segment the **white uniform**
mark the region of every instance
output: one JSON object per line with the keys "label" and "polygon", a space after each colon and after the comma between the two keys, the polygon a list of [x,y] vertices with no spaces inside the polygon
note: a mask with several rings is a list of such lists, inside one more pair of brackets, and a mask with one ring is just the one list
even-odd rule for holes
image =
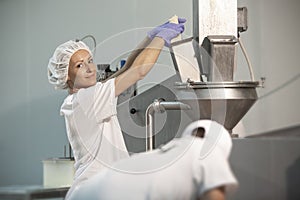
{"label": "white uniform", "polygon": [[116,114],[117,99],[115,96],[115,91],[114,78],[104,83],[98,83],[94,86],[85,89],[81,89],[76,93],[68,96],[65,100],[61,108],[61,114],[65,116],[66,126],[68,138],[72,148],[75,159],[75,176],[74,183],[69,191],[68,195],[84,181],[90,178],[104,168],[110,166],[116,161],[129,156],[119,124]]}
{"label": "white uniform", "polygon": [[[221,186],[225,186],[227,192],[230,186],[236,186],[237,182],[228,163],[228,158],[231,148],[231,140],[227,131],[225,132],[218,132],[221,134],[211,135],[204,139],[199,138],[194,136],[186,135],[181,138],[175,139],[160,148],[150,152],[133,155],[131,158],[122,160],[113,165],[113,168],[104,170],[89,181],[75,192],[71,197],[72,200],[87,199],[91,200],[106,199],[114,200],[115,199],[135,199],[139,200],[148,199],[181,199],[195,199],[202,196],[205,191]],[[215,132],[220,130],[211,128]]]}

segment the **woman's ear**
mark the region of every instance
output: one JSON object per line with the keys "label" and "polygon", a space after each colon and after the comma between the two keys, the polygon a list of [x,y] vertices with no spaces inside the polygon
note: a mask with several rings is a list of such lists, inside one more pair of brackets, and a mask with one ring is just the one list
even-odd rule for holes
{"label": "woman's ear", "polygon": [[67,84],[69,88],[73,88],[73,84],[74,85],[69,75],[68,74],[67,80]]}

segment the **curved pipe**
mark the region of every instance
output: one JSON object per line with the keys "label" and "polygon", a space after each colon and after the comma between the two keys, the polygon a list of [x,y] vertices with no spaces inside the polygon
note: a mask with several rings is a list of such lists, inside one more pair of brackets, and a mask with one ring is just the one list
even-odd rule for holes
{"label": "curved pipe", "polygon": [[191,109],[189,105],[179,102],[166,102],[158,100],[154,100],[154,102],[148,106],[148,107],[145,114],[146,122],[146,151],[149,151],[154,149],[155,148],[154,137],[155,137],[154,132],[154,116],[155,112],[162,113],[166,111],[167,110],[186,110]]}

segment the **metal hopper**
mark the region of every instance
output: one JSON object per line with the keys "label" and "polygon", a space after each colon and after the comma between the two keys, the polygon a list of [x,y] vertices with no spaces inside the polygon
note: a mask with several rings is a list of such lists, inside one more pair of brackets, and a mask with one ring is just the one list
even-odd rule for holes
{"label": "metal hopper", "polygon": [[247,30],[247,8],[241,8],[237,9],[236,0],[227,0],[225,8],[223,0],[217,0],[212,7],[209,0],[193,0],[193,37],[173,43],[171,47],[171,53],[174,65],[181,78],[181,82],[175,83],[176,93],[178,100],[192,107],[191,110],[186,111],[193,120],[202,119],[211,119],[223,124],[225,128],[231,132],[236,125],[244,116],[253,105],[257,99],[256,87],[259,87],[259,82],[255,81],[250,69],[251,81],[234,81],[234,72],[237,67],[237,45],[239,44],[238,33]]}

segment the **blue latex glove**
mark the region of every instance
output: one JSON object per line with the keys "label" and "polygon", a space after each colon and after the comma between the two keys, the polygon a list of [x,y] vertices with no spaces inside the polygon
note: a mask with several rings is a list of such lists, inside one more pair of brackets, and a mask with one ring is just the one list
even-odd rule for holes
{"label": "blue latex glove", "polygon": [[[153,29],[147,33],[148,37],[152,40],[156,35],[164,29],[172,28],[173,27],[173,23],[167,22]],[[182,18],[178,18],[178,23],[180,24],[184,24],[186,21],[186,19]]]}
{"label": "blue latex glove", "polygon": [[170,47],[171,41],[174,38],[180,34],[184,31],[184,24],[182,23],[179,24],[169,23],[167,27],[166,25],[160,32],[156,34],[156,37],[160,37],[160,38],[164,39],[165,43],[165,46]]}

